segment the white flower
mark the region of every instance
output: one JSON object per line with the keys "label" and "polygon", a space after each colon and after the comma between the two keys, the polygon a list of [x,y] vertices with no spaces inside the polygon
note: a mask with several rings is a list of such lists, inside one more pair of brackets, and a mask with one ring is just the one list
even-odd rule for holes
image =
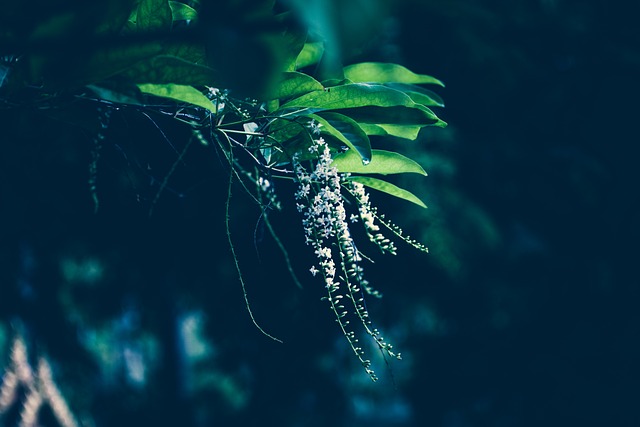
{"label": "white flower", "polygon": [[269,188],[271,185],[269,181],[263,177],[259,177],[258,181],[258,185],[261,187],[262,191],[266,192]]}
{"label": "white flower", "polygon": [[310,271],[313,276],[314,276],[320,271],[314,266],[312,266],[309,271]]}
{"label": "white flower", "polygon": [[320,257],[329,259],[332,257],[332,253],[330,248],[326,247],[323,247],[316,250],[315,253],[317,255]]}
{"label": "white flower", "polygon": [[323,126],[322,123],[317,122],[314,120],[313,119],[310,123],[311,132],[314,134],[319,135],[320,133],[320,128]]}

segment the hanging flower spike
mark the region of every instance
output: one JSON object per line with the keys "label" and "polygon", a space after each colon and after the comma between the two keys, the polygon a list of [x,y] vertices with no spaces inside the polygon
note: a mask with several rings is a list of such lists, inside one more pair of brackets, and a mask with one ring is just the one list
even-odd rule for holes
{"label": "hanging flower spike", "polygon": [[[314,276],[320,272],[324,280],[330,306],[343,333],[355,354],[372,380],[377,380],[370,361],[364,358],[364,351],[358,343],[355,332],[349,328],[348,316],[355,316],[380,349],[385,350],[390,356],[398,357],[384,340],[377,329],[372,328],[362,294],[362,289],[375,296],[381,296],[378,292],[372,289],[364,278],[364,268],[360,265],[362,258],[357,250],[349,228],[349,222],[342,192],[343,185],[347,183],[346,175],[340,175],[335,167],[331,166],[332,160],[330,148],[321,137],[313,141],[312,151],[319,154],[313,170],[309,173],[298,159],[294,159],[294,167],[298,188],[295,194],[297,210],[303,214],[302,221],[306,244],[312,247],[318,260],[317,265],[312,266],[309,271]],[[361,187],[349,191],[358,193],[359,216],[352,213],[350,219],[351,223],[361,219],[368,233],[380,230],[369,211],[368,196]],[[347,309],[344,303],[347,299],[353,308]],[[385,244],[386,250],[391,251],[392,246]]]}

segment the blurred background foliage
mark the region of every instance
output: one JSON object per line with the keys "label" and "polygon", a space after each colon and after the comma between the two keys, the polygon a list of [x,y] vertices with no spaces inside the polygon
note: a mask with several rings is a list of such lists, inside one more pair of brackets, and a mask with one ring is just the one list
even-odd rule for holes
{"label": "blurred background foliage", "polygon": [[[365,60],[395,62],[446,81],[444,118],[449,128],[423,130],[418,141],[408,143],[386,139],[373,142],[409,153],[425,167],[430,177],[404,178],[403,184],[427,202],[428,211],[381,195],[371,195],[386,215],[431,248],[428,256],[401,245],[398,257],[379,260],[368,271],[385,298],[369,307],[405,359],[385,371],[384,361],[376,360],[381,380],[374,385],[358,368],[320,300],[324,290],[304,271],[311,262],[286,183],[280,186],[285,212],[271,217],[303,279],[304,289],[295,288],[276,246],[264,229],[257,206],[237,187],[232,208],[232,231],[258,322],[285,342],[277,345],[257,332],[248,318],[227,245],[223,224],[226,173],[214,151],[196,144],[189,150],[149,218],[149,208],[159,186],[188,140],[188,130],[171,120],[124,109],[113,114],[98,168],[99,212],[94,215],[88,181],[92,139],[100,126],[93,112],[68,118],[39,107],[2,108],[0,120],[3,153],[0,157],[0,355],[8,364],[12,336],[23,333],[32,356],[47,355],[59,387],[76,417],[86,426],[128,425],[437,426],[638,426],[640,318],[636,243],[640,237],[636,167],[638,77],[640,70],[639,34],[633,13],[614,3],[566,0],[407,0],[289,1],[283,6],[297,9],[300,21],[335,48],[321,65],[328,76],[340,65]],[[228,27],[212,25],[212,38],[230,41],[222,55],[237,66],[239,83],[251,78],[242,52],[262,52],[244,32],[272,28],[247,12],[254,2],[205,3],[202,20],[224,21]],[[3,10],[21,7],[32,18],[62,10],[96,17],[105,11],[84,2],[2,3]],[[34,26],[26,22],[0,20],[4,40],[23,43]],[[0,422],[12,426],[9,412]]]}

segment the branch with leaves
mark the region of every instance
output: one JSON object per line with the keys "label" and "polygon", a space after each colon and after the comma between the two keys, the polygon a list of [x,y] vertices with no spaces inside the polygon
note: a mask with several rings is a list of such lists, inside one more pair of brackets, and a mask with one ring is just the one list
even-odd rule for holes
{"label": "branch with leaves", "polygon": [[[387,356],[401,358],[371,323],[364,296],[382,296],[365,280],[363,262],[369,259],[357,246],[350,228],[359,222],[372,244],[384,253],[396,254],[396,245],[381,232],[381,227],[425,253],[427,248],[405,235],[371,206],[367,189],[383,192],[425,208],[425,204],[414,194],[383,179],[385,175],[409,173],[427,175],[417,162],[399,153],[372,147],[372,137],[390,136],[415,141],[422,128],[447,126],[431,108],[444,106],[442,99],[425,86],[444,86],[434,77],[415,73],[398,64],[367,62],[345,66],[339,76],[322,79],[315,74],[324,56],[325,44],[302,29],[291,12],[275,13],[268,2],[244,11],[231,10],[217,14],[197,4],[163,0],[122,1],[112,3],[102,15],[97,7],[56,15],[31,23],[32,32],[27,43],[17,43],[19,33],[10,29],[2,34],[2,46],[15,46],[0,53],[0,108],[33,107],[52,110],[62,104],[94,105],[104,129],[112,110],[127,109],[170,116],[190,127],[196,142],[219,149],[229,166],[230,179],[241,183],[267,215],[281,207],[274,184],[276,179],[295,180],[297,209],[302,215],[302,235],[317,257],[317,263],[309,268],[312,275],[322,277],[327,293],[326,298],[349,345],[373,381],[377,378],[349,320],[353,319]],[[97,210],[99,187],[95,179],[103,133],[95,136],[90,184]],[[71,42],[71,55],[61,55],[39,46]],[[53,25],[63,19],[71,19],[73,25]],[[226,16],[233,16],[232,24],[219,22]],[[251,318],[255,323],[245,288],[244,292]],[[92,26],[82,23],[90,15]],[[220,25],[212,25],[215,15]]]}

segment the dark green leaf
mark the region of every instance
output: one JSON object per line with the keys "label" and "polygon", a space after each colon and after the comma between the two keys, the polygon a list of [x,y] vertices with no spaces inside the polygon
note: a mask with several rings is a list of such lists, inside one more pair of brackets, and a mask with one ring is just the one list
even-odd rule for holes
{"label": "dark green leaf", "polygon": [[299,117],[295,120],[281,119],[276,119],[268,126],[266,142],[274,146],[271,148],[263,149],[262,152],[269,164],[277,165],[289,163],[294,155],[298,154],[300,160],[308,160],[318,156],[309,152],[308,148],[312,143],[312,138],[309,131],[309,125],[310,119],[307,117]]}
{"label": "dark green leaf", "polygon": [[193,20],[197,19],[197,11],[193,8],[184,3],[176,1],[169,1],[169,5],[171,9],[173,21],[188,20]]}
{"label": "dark green leaf", "polygon": [[132,10],[135,10],[134,4],[134,0],[114,0],[106,2],[93,2],[92,7],[95,3],[97,10],[93,10],[94,16],[99,16],[102,22],[95,26],[96,30],[96,34],[118,34],[123,29]]}
{"label": "dark green leaf", "polygon": [[173,56],[188,62],[199,65],[205,65],[206,53],[205,49],[203,45],[188,43],[171,43],[164,48],[163,55]]}
{"label": "dark green leaf", "polygon": [[295,64],[295,69],[300,69],[308,66],[313,65],[319,62],[324,52],[324,44],[321,42],[314,42],[312,43],[305,43],[303,48],[297,57]]}
{"label": "dark green leaf", "polygon": [[393,184],[379,179],[368,177],[352,176],[354,177],[349,177],[349,180],[360,183],[370,188],[387,193],[398,198],[406,200],[416,204],[424,208],[428,207],[416,196],[412,193]]}
{"label": "dark green leaf", "polygon": [[130,78],[137,83],[170,84],[170,83],[184,85],[198,86],[202,85],[215,86],[214,74],[211,68],[192,63],[173,56],[165,55],[160,55],[140,62],[123,74]]}
{"label": "dark green leaf", "polygon": [[370,83],[396,83],[419,84],[434,84],[445,87],[443,83],[434,77],[427,75],[417,74],[400,65],[387,63],[369,62],[351,65],[344,68],[344,73],[345,77],[355,82]]}
{"label": "dark green leaf", "polygon": [[[283,71],[296,71],[298,67],[296,65],[297,58],[304,47],[306,38],[306,33],[299,30],[295,25],[291,24],[286,26],[287,30],[274,39],[274,49],[282,59],[283,63]],[[287,14],[280,14],[277,18],[285,24],[293,18]]]}
{"label": "dark green leaf", "polygon": [[176,101],[188,103],[209,110],[215,114],[216,112],[215,104],[199,91],[191,86],[172,84],[164,84],[160,85],[156,84],[139,84],[138,86],[141,92],[160,97],[171,99]]}
{"label": "dark green leaf", "polygon": [[172,23],[172,12],[168,0],[141,0],[138,6],[136,18],[136,23],[138,30],[146,31],[153,30],[170,30]]}
{"label": "dark green leaf", "polygon": [[275,90],[271,93],[267,95],[268,99],[285,99],[303,95],[304,94],[315,91],[321,91],[325,88],[319,82],[310,76],[299,72],[285,72],[281,81],[277,84]]}
{"label": "dark green leaf", "polygon": [[361,160],[360,155],[352,150],[336,155],[332,164],[337,167],[339,171],[344,173],[348,172],[352,173],[369,174],[381,174],[416,173],[427,176],[425,170],[416,162],[398,153],[382,150],[372,150],[371,162],[365,166]]}
{"label": "dark green leaf", "polygon": [[428,108],[418,104],[414,104],[413,107],[399,106],[380,107],[376,106],[370,106],[340,110],[336,110],[349,116],[360,123],[399,125],[422,126],[429,126],[446,127],[446,122],[441,120]]}

